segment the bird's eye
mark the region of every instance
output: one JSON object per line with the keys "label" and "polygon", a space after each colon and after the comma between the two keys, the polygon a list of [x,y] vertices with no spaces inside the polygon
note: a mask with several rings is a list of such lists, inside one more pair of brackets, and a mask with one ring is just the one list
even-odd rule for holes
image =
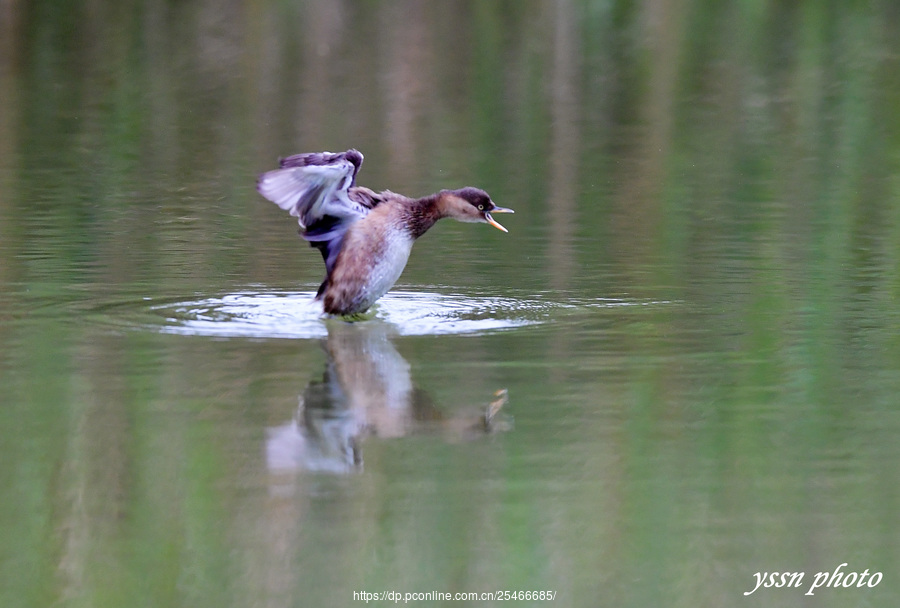
{"label": "bird's eye", "polygon": [[484,207],[483,203],[478,205],[478,210],[483,211]]}

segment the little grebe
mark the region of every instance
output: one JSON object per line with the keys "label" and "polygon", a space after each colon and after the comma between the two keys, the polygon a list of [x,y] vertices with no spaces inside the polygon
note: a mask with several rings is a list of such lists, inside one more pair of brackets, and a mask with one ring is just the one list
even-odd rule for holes
{"label": "little grebe", "polygon": [[301,236],[321,251],[326,267],[327,275],[317,292],[316,299],[322,300],[324,311],[329,314],[350,315],[364,312],[393,286],[407,263],[413,243],[441,218],[448,217],[464,222],[482,222],[506,232],[505,228],[491,217],[491,213],[513,213],[513,210],[496,206],[484,190],[471,187],[454,190],[446,190],[418,199],[414,199],[388,191],[377,192],[354,184],[364,156],[354,148],[342,153],[312,153],[295,155],[281,160],[279,169],[262,174],[256,188],[265,197],[298,218]]}

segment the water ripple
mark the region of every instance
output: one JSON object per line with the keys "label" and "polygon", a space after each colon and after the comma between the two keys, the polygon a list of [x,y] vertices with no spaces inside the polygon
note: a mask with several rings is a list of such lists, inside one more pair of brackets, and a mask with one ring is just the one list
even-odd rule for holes
{"label": "water ripple", "polygon": [[[93,308],[94,320],[110,326],[173,334],[233,338],[270,338],[313,339],[327,336],[329,317],[323,313],[312,291],[242,291],[219,296],[162,302],[158,300],[120,301]],[[523,297],[449,294],[430,291],[397,291],[386,294],[374,307],[372,316],[361,323],[384,323],[396,334],[405,336],[488,333],[566,321],[574,322],[592,310],[667,303],[619,298],[555,301],[545,294]]]}
{"label": "water ripple", "polygon": [[[285,338],[319,338],[327,335],[326,316],[322,314],[321,305],[313,300],[314,292],[245,292],[198,300],[151,306],[151,311],[164,319],[159,330],[166,333],[228,337]],[[383,297],[374,308],[373,320],[391,324],[399,335],[425,335],[479,333],[509,329],[548,321],[551,310],[559,306],[551,303],[502,297],[479,297],[421,292],[395,291]]]}

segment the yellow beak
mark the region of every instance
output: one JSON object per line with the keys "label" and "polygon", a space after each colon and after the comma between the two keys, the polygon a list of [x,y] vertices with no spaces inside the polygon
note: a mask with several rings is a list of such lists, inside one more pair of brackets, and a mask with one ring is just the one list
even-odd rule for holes
{"label": "yellow beak", "polygon": [[508,230],[498,222],[491,217],[491,213],[514,213],[514,210],[508,208],[496,207],[489,212],[485,212],[484,216],[487,222],[494,227],[504,232],[508,232]]}

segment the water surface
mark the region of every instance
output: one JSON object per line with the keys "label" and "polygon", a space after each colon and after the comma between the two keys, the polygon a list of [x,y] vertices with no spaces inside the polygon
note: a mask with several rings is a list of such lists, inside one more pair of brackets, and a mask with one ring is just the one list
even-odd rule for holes
{"label": "water surface", "polygon": [[[898,598],[900,302],[900,16],[890,3],[561,2],[514,3],[126,3],[110,7],[7,2],[0,17],[0,604],[4,606],[341,606],[354,604],[354,592],[468,592],[552,590],[563,606],[897,606]],[[416,195],[473,184],[515,211],[504,234],[485,226],[441,222],[418,243],[399,285],[380,302],[371,319],[353,323],[323,317],[310,298],[322,276],[321,257],[296,236],[295,221],[254,193],[255,176],[289,153],[352,148],[365,152],[360,184]],[[843,570],[884,574],[876,586],[808,590],[816,574]],[[804,572],[801,588],[754,588],[756,572]]]}

